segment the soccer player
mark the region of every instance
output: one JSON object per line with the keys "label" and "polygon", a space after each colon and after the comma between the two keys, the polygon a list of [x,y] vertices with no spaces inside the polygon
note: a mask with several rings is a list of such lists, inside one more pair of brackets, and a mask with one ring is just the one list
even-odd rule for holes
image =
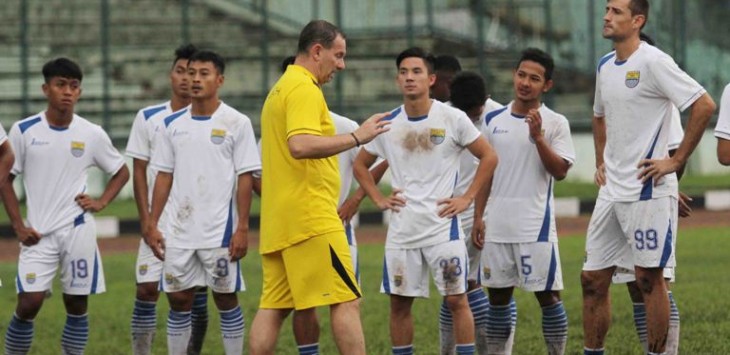
{"label": "soccer player", "polygon": [[719,115],[714,134],[718,141],[717,148],[717,154],[719,162],[724,165],[730,165],[730,83],[724,89],[721,99]]}
{"label": "soccer player", "polygon": [[[158,136],[156,132],[164,129],[164,119],[171,114],[190,105],[190,94],[187,70],[188,61],[197,48],[188,44],[176,49],[172,67],[169,73],[172,95],[169,101],[144,108],[138,112],[133,123],[125,154],[133,158],[133,183],[142,232],[146,232],[149,221],[149,207],[157,171],[148,164],[155,151]],[[138,252],[136,267],[136,297],[131,324],[133,353],[138,354],[149,354],[156,331],[156,303],[159,297],[159,282],[162,278],[163,261],[155,255],[148,244],[161,241],[146,241],[144,233]],[[207,290],[203,288],[196,292],[192,312],[192,332],[189,345],[189,354],[200,354],[208,323],[207,308]]]}
{"label": "soccer player", "polygon": [[[630,297],[633,303],[633,312],[635,328],[644,352],[648,353],[648,347],[646,327],[646,311],[642,294],[636,282],[633,269],[617,268],[612,277],[612,284],[625,283]],[[678,354],[680,322],[679,312],[673,295],[670,289],[670,283],[674,282],[675,268],[664,268],[664,277],[670,302],[670,317],[668,329],[666,355],[674,355]],[[681,123],[679,110],[674,106],[671,111],[671,119],[668,143],[668,150],[669,156],[673,156],[680,144],[684,134]],[[679,217],[688,217],[691,212],[690,204],[691,198],[679,190],[678,197],[679,202],[678,211]],[[655,45],[653,39],[642,32],[639,36],[641,40],[653,46]],[[596,184],[600,187],[605,184],[605,174],[596,174]],[[683,174],[684,166],[676,172],[678,182]],[[672,241],[676,245],[676,236]]]}
{"label": "soccer player", "polygon": [[343,33],[335,26],[323,20],[315,20],[307,24],[300,33],[296,58],[269,93],[262,110],[262,202],[260,251],[262,255],[263,289],[259,310],[254,320],[250,336],[251,354],[273,354],[282,322],[293,309],[302,312],[316,312],[315,307],[329,305],[334,338],[340,352],[344,354],[365,354],[365,345],[359,313],[360,290],[355,279],[342,222],[337,215],[337,198],[340,186],[336,154],[368,142],[377,135],[388,130],[388,123],[381,120],[388,114],[373,115],[356,130],[348,134],[335,134],[335,129],[320,86],[331,80],[337,71],[345,68],[346,42]]}
{"label": "soccer player", "polygon": [[[47,291],[51,289],[53,279],[59,266],[64,303],[67,314],[61,340],[61,352],[65,354],[82,354],[87,344],[89,329],[87,310],[88,295],[106,291],[101,261],[97,246],[95,222],[92,214],[106,207],[129,179],[129,172],[121,155],[113,146],[107,134],[98,126],[75,114],[74,109],[81,92],[82,71],[76,63],[66,58],[57,58],[46,63],[42,70],[45,82],[41,86],[48,103],[45,111],[16,122],[9,131],[9,139],[16,153],[15,162],[6,183],[1,188],[3,202],[21,246],[16,283],[18,302],[5,336],[5,354],[25,354],[29,352],[33,338],[34,320],[41,308]],[[100,198],[93,198],[86,193],[87,171],[91,167],[97,167],[112,176]],[[28,211],[26,224],[20,213],[18,200],[11,182],[22,173]]]}
{"label": "soccer player", "polygon": [[[468,262],[459,215],[472,203],[477,191],[490,179],[496,165],[496,156],[478,130],[464,113],[429,97],[429,89],[435,79],[433,71],[433,57],[420,48],[410,48],[400,53],[396,60],[398,71],[396,80],[405,103],[390,113],[389,119],[392,123],[390,132],[380,136],[365,146],[356,159],[354,166],[355,175],[363,188],[380,209],[394,210],[387,232],[383,281],[380,291],[391,296],[390,328],[393,354],[413,354],[413,323],[411,307],[415,297],[428,297],[428,273],[430,272],[453,317],[456,348],[457,354],[474,354],[474,323],[466,297]],[[458,180],[459,156],[466,148],[479,161],[476,173],[468,189],[461,195],[455,195],[455,185]],[[367,169],[379,156],[389,162],[392,175],[393,194],[386,198],[380,193]]]}
{"label": "soccer player", "polygon": [[[701,138],[715,105],[703,87],[681,70],[670,57],[655,47],[640,41],[639,33],[647,20],[649,5],[646,0],[608,0],[604,19],[603,36],[613,42],[614,51],[603,57],[598,65],[593,120],[597,172],[605,175],[606,183],[600,190],[588,229],[585,260],[581,277],[583,297],[584,354],[604,354],[604,341],[610,322],[610,305],[608,294],[612,274],[617,267],[634,270],[646,309],[648,348],[649,353],[664,353],[670,315],[670,303],[663,277],[663,268],[676,266],[673,240],[676,235],[678,186],[675,172],[683,166]],[[667,158],[667,142],[673,105],[682,110],[692,107],[684,137],[674,156]]]}
{"label": "soccer player", "polygon": [[[191,337],[191,313],[196,287],[207,286],[212,290],[213,298],[220,313],[223,343],[226,354],[240,354],[243,350],[244,318],[235,293],[244,289],[239,260],[246,255],[248,243],[248,221],[252,192],[252,172],[260,169],[260,161],[250,119],[219,100],[218,91],[224,82],[225,63],[218,54],[210,51],[198,51],[190,57],[187,68],[191,105],[164,118],[165,128],[158,137],[151,163],[158,173],[154,186],[148,234],[149,245],[156,255],[164,258],[162,288],[167,294],[171,309],[166,323],[169,354],[185,354]],[[164,223],[159,223],[164,208]]]}
{"label": "soccer player", "polygon": [[488,288],[490,306],[487,315],[487,345],[489,354],[506,354],[506,344],[511,332],[510,302],[515,286],[534,294],[542,310],[543,335],[549,354],[564,354],[567,337],[567,317],[560,296],[563,286],[554,213],[553,190],[554,180],[563,180],[576,159],[568,121],[564,116],[553,111],[542,103],[542,95],[552,89],[554,64],[550,55],[539,49],[529,48],[524,51],[513,73],[515,99],[505,107],[486,114],[482,132],[498,154],[500,163],[495,174],[491,188],[478,195],[475,205],[475,216],[481,216],[486,202],[486,232],[483,220],[475,218],[473,236],[475,245],[482,249],[483,285]]}
{"label": "soccer player", "polygon": [[[472,73],[461,76],[459,72],[461,68],[457,59],[449,55],[442,55],[435,58],[435,66],[436,80],[432,88],[432,97],[436,98],[435,93],[442,91],[438,96],[448,101],[441,101],[453,105],[467,114],[477,128],[481,127],[484,114],[493,110],[501,108],[501,104],[487,97],[484,81],[478,74]],[[481,272],[480,261],[481,251],[475,247],[470,236],[473,226],[474,206],[472,203],[460,216],[469,258],[469,268],[467,294],[469,305],[473,315],[475,324],[475,341],[477,350],[481,353],[486,352],[486,313],[488,306],[488,298],[481,285]],[[453,354],[454,350],[453,320],[446,304],[442,302],[439,314],[439,329],[441,354]],[[475,174],[476,165],[474,157],[467,151],[463,151],[460,156],[459,179],[456,189],[456,194],[462,194],[467,190]],[[510,303],[512,322],[512,331],[506,347],[509,353],[513,343],[517,317],[516,303],[513,298]],[[447,79],[451,84],[443,90],[443,83]],[[459,106],[454,105],[452,99],[459,102]],[[458,78],[458,85],[454,85]]]}

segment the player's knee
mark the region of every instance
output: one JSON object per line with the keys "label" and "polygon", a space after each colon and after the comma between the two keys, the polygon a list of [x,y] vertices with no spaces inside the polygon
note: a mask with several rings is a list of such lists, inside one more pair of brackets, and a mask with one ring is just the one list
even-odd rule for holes
{"label": "player's knee", "polygon": [[64,294],[63,297],[64,303],[67,313],[75,315],[82,315],[87,313],[88,307],[88,295],[74,295]]}
{"label": "player's knee", "polygon": [[663,270],[658,268],[636,268],[636,281],[638,288],[642,294],[651,294],[654,290],[659,288],[663,288],[664,285]]}
{"label": "player's knee", "polygon": [[214,300],[216,305],[219,310],[229,310],[234,308],[238,306],[238,299],[236,293],[222,293],[212,292]]}
{"label": "player's knee", "polygon": [[467,299],[466,294],[460,294],[458,295],[451,295],[445,296],[445,301],[448,309],[453,312],[469,308]]}
{"label": "player's knee", "polygon": [[18,299],[18,303],[16,309],[16,314],[20,319],[27,320],[33,320],[38,313],[42,305],[45,298],[45,293],[41,292],[34,292],[32,293],[23,293],[19,294]]}
{"label": "player's knee", "polygon": [[157,283],[138,283],[136,290],[136,298],[141,301],[150,302],[156,302],[159,297],[159,291]]}
{"label": "player's knee", "polygon": [[611,280],[609,275],[608,279],[605,278],[602,273],[586,271],[581,272],[581,284],[583,292],[584,297],[606,297],[608,292],[609,285]]}

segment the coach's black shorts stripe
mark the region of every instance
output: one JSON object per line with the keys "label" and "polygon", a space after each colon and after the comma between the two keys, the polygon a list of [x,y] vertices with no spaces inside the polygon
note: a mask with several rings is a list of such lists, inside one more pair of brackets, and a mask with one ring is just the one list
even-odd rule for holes
{"label": "coach's black shorts stripe", "polygon": [[351,279],[350,278],[344,266],[339,259],[337,255],[333,249],[330,244],[330,250],[332,262],[332,266],[351,291],[360,299],[361,295]]}

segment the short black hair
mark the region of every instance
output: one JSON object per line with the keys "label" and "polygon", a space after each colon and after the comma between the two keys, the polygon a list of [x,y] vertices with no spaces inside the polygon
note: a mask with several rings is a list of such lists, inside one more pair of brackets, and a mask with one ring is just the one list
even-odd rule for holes
{"label": "short black hair", "polygon": [[440,71],[461,72],[462,68],[459,61],[455,56],[449,55],[439,55],[434,58],[434,71]]}
{"label": "short black hair", "polygon": [[426,64],[427,70],[429,74],[434,72],[434,56],[423,49],[419,47],[411,47],[401,52],[396,59],[396,67],[399,68],[401,63],[404,59],[414,57],[423,59],[424,63]]}
{"label": "short black hair", "polygon": [[294,64],[296,56],[288,56],[282,61],[281,66],[280,68],[282,73],[286,71],[288,66]]}
{"label": "short black hair", "polygon": [[173,67],[174,67],[178,60],[184,59],[188,60],[199,50],[192,44],[185,44],[180,46],[175,50],[174,55],[175,55],[173,63],[172,62]]}
{"label": "short black hair", "polygon": [[189,59],[188,63],[195,62],[195,61],[202,62],[212,62],[219,74],[223,75],[225,70],[225,61],[220,55],[215,52],[208,50],[202,50],[194,53]]}
{"label": "short black hair", "polygon": [[467,111],[485,104],[487,98],[485,81],[482,76],[474,72],[466,71],[457,74],[454,78],[450,86],[451,96],[451,102],[454,107],[466,112]]}
{"label": "short black hair", "polygon": [[336,26],[329,22],[324,20],[312,20],[301,30],[298,43],[298,53],[306,53],[314,44],[320,44],[327,49],[331,48],[338,35],[345,37],[344,33]]}
{"label": "short black hair", "polygon": [[643,32],[640,32],[639,36],[641,40],[652,46],[656,46],[655,42],[652,37],[651,37]]}
{"label": "short black hair", "polygon": [[53,59],[44,64],[42,71],[44,77],[45,83],[49,83],[53,77],[59,77],[75,79],[82,81],[83,77],[82,71],[77,63],[65,57],[58,57],[60,58]]}
{"label": "short black hair", "polygon": [[546,52],[536,48],[528,48],[523,51],[520,59],[517,64],[516,69],[519,68],[520,64],[525,61],[532,61],[537,63],[543,66],[545,70],[545,80],[547,81],[552,79],[554,68],[554,61],[552,57]]}
{"label": "short black hair", "polygon": [[643,15],[646,20],[642,26],[642,29],[648,20],[649,16],[649,4],[648,0],[631,0],[629,3],[629,7],[632,16]]}

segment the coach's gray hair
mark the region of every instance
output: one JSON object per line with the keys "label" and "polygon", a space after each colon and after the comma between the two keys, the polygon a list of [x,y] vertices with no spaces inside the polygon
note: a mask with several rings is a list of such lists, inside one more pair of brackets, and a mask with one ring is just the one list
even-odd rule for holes
{"label": "coach's gray hair", "polygon": [[299,37],[298,48],[298,53],[305,53],[315,44],[321,44],[323,47],[328,49],[332,47],[334,41],[337,37],[339,35],[345,38],[345,36],[339,28],[332,24],[324,20],[313,20],[306,25],[302,30]]}

